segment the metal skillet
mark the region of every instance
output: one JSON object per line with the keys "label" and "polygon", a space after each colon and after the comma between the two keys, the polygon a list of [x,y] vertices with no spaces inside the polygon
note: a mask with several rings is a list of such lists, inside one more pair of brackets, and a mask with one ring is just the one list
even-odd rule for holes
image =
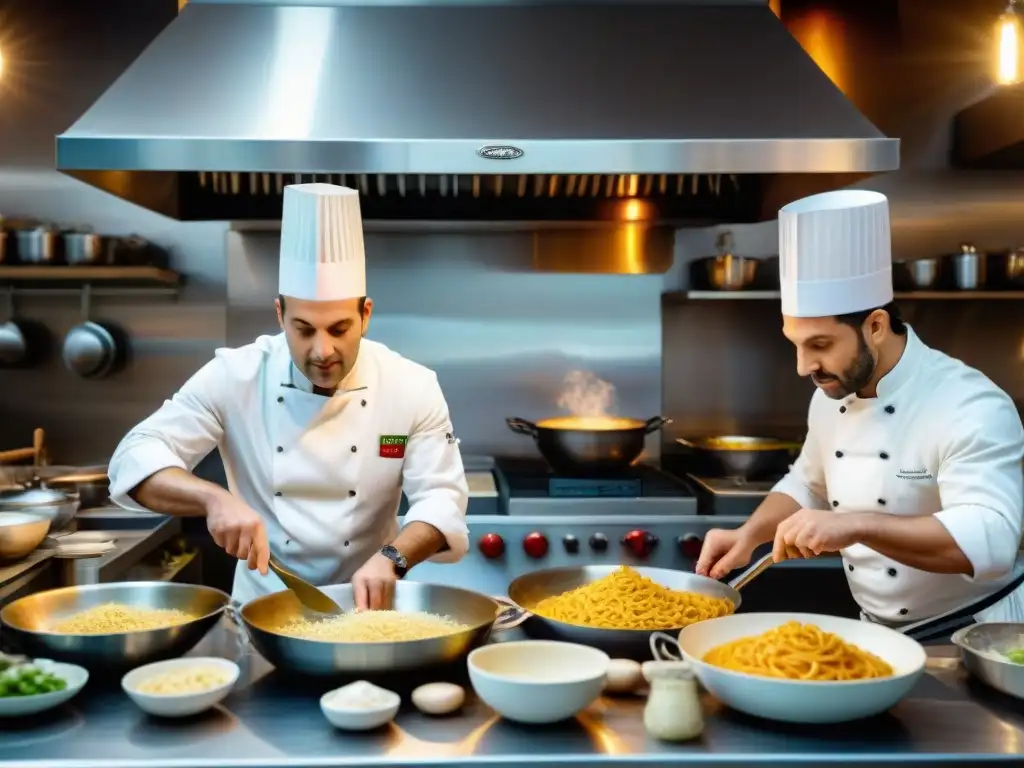
{"label": "metal skillet", "polygon": [[[650,658],[649,637],[655,630],[676,633],[683,627],[675,627],[657,630],[608,629],[567,623],[543,617],[530,612],[530,608],[545,598],[561,594],[601,579],[618,569],[620,565],[591,565],[542,570],[523,575],[512,582],[508,589],[508,595],[511,602],[523,611],[522,630],[530,637],[578,643],[600,649],[614,657],[645,660]],[[762,557],[741,574],[729,582],[723,582],[689,572],[659,568],[637,567],[633,570],[663,586],[676,591],[693,592],[711,597],[729,599],[733,604],[735,612],[741,605],[740,590],[772,564],[772,554]]]}
{"label": "metal skillet", "polygon": [[[492,632],[513,628],[522,620],[522,612],[516,607],[510,608],[487,596],[459,588],[427,583],[400,581],[396,584],[393,609],[402,613],[425,612],[449,617],[465,626],[463,630],[449,635],[419,640],[387,642],[338,642],[308,639],[284,634],[281,628],[293,619],[312,618],[295,593],[288,589],[259,597],[230,612],[241,630],[243,642],[248,641],[262,656],[279,669],[307,676],[328,677],[418,669],[455,662],[464,658],[473,649],[487,642]],[[345,612],[355,611],[353,590],[350,584],[323,586],[319,588]]]}

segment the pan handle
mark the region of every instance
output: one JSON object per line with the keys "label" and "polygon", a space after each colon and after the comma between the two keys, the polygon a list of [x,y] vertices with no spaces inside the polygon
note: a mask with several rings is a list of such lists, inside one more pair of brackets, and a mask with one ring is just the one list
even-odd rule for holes
{"label": "pan handle", "polygon": [[513,432],[530,436],[536,438],[538,435],[538,428],[535,423],[516,417],[510,417],[505,419],[508,426]]}
{"label": "pan handle", "polygon": [[770,553],[763,556],[759,559],[750,567],[734,579],[728,582],[728,586],[739,591],[751,582],[773,563],[773,555]]}
{"label": "pan handle", "polygon": [[247,657],[251,655],[253,651],[248,630],[243,620],[242,620],[240,611],[243,605],[233,599],[231,602],[224,606],[223,612],[228,622],[234,626],[236,633],[236,660],[240,662]]}
{"label": "pan handle", "polygon": [[650,648],[654,659],[658,661],[685,661],[677,640],[671,636],[663,632],[654,632],[650,635],[649,642]]}
{"label": "pan handle", "polygon": [[492,597],[501,607],[492,625],[492,632],[501,632],[510,630],[519,626],[534,615],[517,605],[509,599],[505,597]]}
{"label": "pan handle", "polygon": [[656,416],[649,419],[645,422],[644,431],[645,434],[650,434],[660,429],[668,424],[672,423],[672,419],[670,418],[660,416]]}

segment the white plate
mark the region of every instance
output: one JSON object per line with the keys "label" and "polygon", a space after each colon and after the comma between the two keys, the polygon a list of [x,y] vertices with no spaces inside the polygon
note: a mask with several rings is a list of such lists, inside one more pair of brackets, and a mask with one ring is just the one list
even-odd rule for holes
{"label": "white plate", "polygon": [[[228,695],[239,677],[240,669],[234,662],[218,657],[187,657],[148,664],[128,672],[122,679],[122,688],[140,709],[149,714],[162,717],[186,717],[200,713],[216,705]],[[221,685],[200,692],[180,694],[152,694],[139,691],[138,686],[151,677],[175,670],[189,669],[215,666],[228,674],[228,680]]]}
{"label": "white plate", "polygon": [[[704,687],[727,706],[752,715],[774,720],[802,723],[837,723],[871,716],[886,711],[910,692],[923,672],[927,658],[924,648],[915,640],[880,624],[825,615],[790,613],[740,613],[699,622],[683,629],[678,636],[679,647]],[[737,639],[761,634],[789,621],[811,624],[885,660],[894,670],[893,677],[851,681],[801,681],[762,677],[724,669],[704,663],[701,658],[712,648]]]}
{"label": "white plate", "polygon": [[84,687],[89,678],[89,673],[85,668],[76,665],[61,663],[46,659],[36,659],[30,664],[63,679],[68,684],[64,690],[30,696],[18,696],[0,697],[0,717],[20,717],[39,713],[56,707],[70,700]]}

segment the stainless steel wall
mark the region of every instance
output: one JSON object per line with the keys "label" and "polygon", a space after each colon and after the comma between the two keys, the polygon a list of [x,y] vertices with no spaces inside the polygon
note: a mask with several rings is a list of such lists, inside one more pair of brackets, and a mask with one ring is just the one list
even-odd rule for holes
{"label": "stainless steel wall", "polygon": [[[619,413],[644,418],[657,414],[661,406],[661,276],[560,275],[531,272],[531,238],[525,233],[427,234],[372,233],[366,238],[368,291],[376,303],[368,336],[437,371],[464,453],[533,454],[532,441],[508,431],[503,419],[509,415],[534,420],[564,412],[555,407],[565,374],[575,369],[589,370],[616,387]],[[259,334],[278,332],[272,304],[277,284],[278,236],[274,232],[231,232],[227,250],[227,338],[230,345],[247,343]],[[649,455],[657,456],[658,439],[650,439]]]}
{"label": "stainless steel wall", "polygon": [[[0,370],[0,449],[31,445],[32,429],[41,425],[48,431],[54,461],[81,463],[104,462],[124,432],[156,407],[212,355],[225,338],[225,300],[224,223],[183,224],[141,209],[53,171],[54,137],[82,114],[176,14],[174,1],[109,0],[100,6],[63,0],[7,0],[0,12],[5,61],[0,89],[0,213],[8,218],[31,217],[71,225],[88,225],[106,234],[138,234],[171,249],[174,267],[187,275],[191,284],[177,305],[163,298],[95,299],[94,316],[122,324],[133,339],[134,363],[125,371],[105,381],[83,382],[64,370],[57,355],[47,365],[31,371]],[[80,317],[77,296],[18,299],[18,313],[45,323],[59,339]]]}
{"label": "stainless steel wall", "polygon": [[[900,34],[886,37],[874,29],[859,29],[855,18],[842,18],[833,2],[804,29],[816,36],[807,49],[827,52],[826,70],[839,80],[858,107],[888,135],[901,137],[901,171],[866,180],[856,186],[882,191],[890,198],[894,258],[909,259],[952,253],[963,240],[994,251],[1024,244],[1024,173],[950,171],[951,120],[958,110],[987,94],[993,87],[988,77],[994,20],[1003,6],[980,0],[900,0],[899,9]],[[665,305],[663,335],[663,387],[666,414],[675,419],[666,436],[729,432],[803,434],[811,385],[796,376],[794,353],[783,337],[777,301],[708,301]],[[994,300],[983,302],[902,301],[901,311],[926,342],[977,367],[1017,399],[1024,400],[1024,302]],[[686,288],[688,261],[713,253],[717,229],[677,232],[675,264],[665,283],[670,288]],[[733,229],[738,255],[764,256],[777,253],[777,226],[771,223]],[[787,7],[804,4],[782,2],[784,20]]]}

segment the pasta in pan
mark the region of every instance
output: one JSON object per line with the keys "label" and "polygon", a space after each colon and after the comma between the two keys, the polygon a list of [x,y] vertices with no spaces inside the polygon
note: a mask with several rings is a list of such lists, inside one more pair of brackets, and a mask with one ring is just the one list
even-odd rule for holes
{"label": "pasta in pan", "polygon": [[894,674],[892,667],[882,659],[814,625],[791,621],[757,636],[741,638],[718,646],[707,652],[703,658],[705,663],[725,669],[765,677],[807,681],[851,681],[889,677]]}
{"label": "pasta in pan", "polygon": [[622,566],[612,573],[598,580],[567,592],[542,599],[532,606],[524,606],[536,615],[552,620],[577,625],[608,629],[631,630],[660,630],[681,628],[702,620],[732,614],[735,608],[731,600],[706,596],[696,593],[672,590],[657,583],[627,566]]}

